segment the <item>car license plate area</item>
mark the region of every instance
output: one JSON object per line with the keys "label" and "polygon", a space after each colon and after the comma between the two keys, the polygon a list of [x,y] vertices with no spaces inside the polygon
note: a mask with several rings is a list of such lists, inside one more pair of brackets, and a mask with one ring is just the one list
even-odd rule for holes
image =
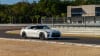
{"label": "car license plate area", "polygon": [[52,37],[60,37],[60,34],[58,33],[52,33]]}

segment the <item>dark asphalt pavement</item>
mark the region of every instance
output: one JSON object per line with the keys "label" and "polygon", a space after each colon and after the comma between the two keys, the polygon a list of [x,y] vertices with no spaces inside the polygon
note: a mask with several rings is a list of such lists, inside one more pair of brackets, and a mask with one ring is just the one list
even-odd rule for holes
{"label": "dark asphalt pavement", "polygon": [[[68,36],[58,39],[54,39],[44,40],[47,41],[51,41],[64,42],[77,43],[90,44],[95,44],[100,45],[100,38],[88,38],[84,37],[86,38],[81,37],[83,38],[77,37],[66,37]],[[13,26],[8,27],[4,26],[6,27],[0,27],[0,37],[7,38],[9,38],[14,39],[12,38],[16,39],[20,39],[21,38],[20,35],[7,34],[4,32],[11,30],[21,29],[21,27],[11,27]],[[40,39],[36,39],[34,40],[38,40]]]}

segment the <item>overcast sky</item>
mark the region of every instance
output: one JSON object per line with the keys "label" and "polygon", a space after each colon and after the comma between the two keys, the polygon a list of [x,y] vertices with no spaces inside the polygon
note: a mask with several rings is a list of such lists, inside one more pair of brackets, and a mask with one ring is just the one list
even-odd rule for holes
{"label": "overcast sky", "polygon": [[[18,2],[22,0],[0,0],[0,3],[3,4],[13,4]],[[27,1],[32,2],[33,0],[29,0]],[[35,0],[34,1],[38,1],[39,0]]]}

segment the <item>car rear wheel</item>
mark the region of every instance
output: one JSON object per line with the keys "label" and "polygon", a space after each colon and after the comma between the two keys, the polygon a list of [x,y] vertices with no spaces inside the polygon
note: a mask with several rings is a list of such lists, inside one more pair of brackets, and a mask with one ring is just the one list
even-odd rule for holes
{"label": "car rear wheel", "polygon": [[26,40],[27,37],[25,32],[22,33],[22,38],[25,38]]}
{"label": "car rear wheel", "polygon": [[39,37],[41,40],[45,40],[45,36],[44,33],[40,33]]}

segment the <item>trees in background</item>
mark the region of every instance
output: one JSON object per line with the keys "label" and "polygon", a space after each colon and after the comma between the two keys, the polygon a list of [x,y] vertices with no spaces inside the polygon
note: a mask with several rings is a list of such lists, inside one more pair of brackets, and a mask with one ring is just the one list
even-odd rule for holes
{"label": "trees in background", "polygon": [[97,0],[79,0],[71,1],[67,1],[63,0],[65,1],[55,0],[40,0],[38,3],[33,0],[33,1],[34,2],[30,3],[27,1],[18,2],[18,3],[10,5],[4,4],[0,4],[0,23],[35,23],[39,22],[37,23],[41,22],[41,18],[52,17],[56,17],[57,16],[62,17],[66,17],[67,15],[66,16],[67,10],[67,6],[70,5],[77,5],[92,4],[98,4],[100,3],[95,1]]}

